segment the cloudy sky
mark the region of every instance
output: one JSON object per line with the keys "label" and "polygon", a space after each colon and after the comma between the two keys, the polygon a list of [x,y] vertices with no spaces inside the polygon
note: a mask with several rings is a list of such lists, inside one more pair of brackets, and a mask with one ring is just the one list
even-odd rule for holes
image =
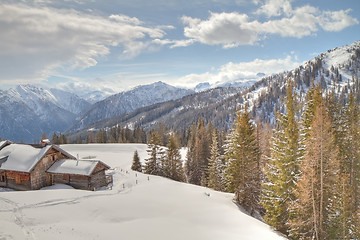
{"label": "cloudy sky", "polygon": [[19,0],[0,0],[0,89],[5,89],[15,85],[27,83],[76,89],[91,89],[112,88],[116,92],[128,89],[137,85],[161,81],[177,86],[192,87],[201,82],[208,82],[212,83],[252,78],[259,72],[269,74],[291,69],[327,50],[360,40],[360,0],[319,0],[315,1],[303,0]]}

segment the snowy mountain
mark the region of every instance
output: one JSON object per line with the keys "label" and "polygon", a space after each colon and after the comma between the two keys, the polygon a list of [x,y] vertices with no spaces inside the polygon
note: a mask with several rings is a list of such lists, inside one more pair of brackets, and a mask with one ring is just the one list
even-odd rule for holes
{"label": "snowy mountain", "polygon": [[77,130],[83,127],[98,121],[105,119],[116,117],[121,115],[129,113],[139,108],[162,102],[165,102],[171,100],[178,99],[184,96],[194,93],[193,91],[185,89],[179,88],[174,87],[169,85],[162,82],[157,82],[152,84],[139,86],[131,90],[124,92],[119,93],[111,96],[102,101],[98,102],[91,107],[75,125],[70,128],[73,130]]}
{"label": "snowy mountain", "polygon": [[261,80],[262,78],[266,76],[264,73],[257,73],[257,74],[251,77],[247,78],[243,78],[235,80],[229,81],[225,81],[217,82],[212,84],[208,82],[199,83],[194,89],[195,92],[198,92],[205,91],[210,89],[222,87],[223,88],[231,88],[229,87],[236,88],[243,88],[252,86],[255,83]]}
{"label": "snowy mountain", "polygon": [[66,110],[71,112],[75,114],[80,114],[89,108],[91,104],[86,100],[85,100],[77,95],[74,94],[63,90],[53,88],[49,90],[51,93],[55,98],[56,99],[55,104],[65,109]]}
{"label": "snowy mountain", "polygon": [[[150,129],[160,122],[165,124],[167,127],[179,130],[185,130],[199,117],[203,117],[207,121],[211,121],[214,126],[227,129],[231,126],[237,107],[241,104],[248,103],[254,119],[266,122],[274,122],[274,112],[284,110],[281,102],[283,97],[285,96],[287,79],[292,79],[295,84],[295,90],[297,93],[298,101],[301,105],[305,97],[306,93],[311,84],[313,78],[316,83],[320,83],[325,93],[329,91],[335,91],[341,103],[351,90],[360,92],[360,85],[359,81],[360,75],[360,41],[347,46],[341,47],[330,50],[307,62],[292,71],[285,72],[262,78],[263,74],[257,74],[262,79],[257,81],[250,86],[241,88],[219,88],[206,90],[172,101],[157,104],[142,108],[122,116],[109,118],[87,126],[84,124],[84,129],[81,134],[85,134],[86,129],[92,128],[99,129],[113,126],[119,124],[122,126],[133,126],[140,125],[146,129]],[[211,84],[201,84],[198,89],[204,89]]]}
{"label": "snowy mountain", "polygon": [[248,215],[232,201],[234,194],[219,192],[202,187],[178,182],[161,177],[142,174],[130,170],[134,151],[137,150],[142,161],[148,157],[146,144],[86,144],[81,145],[67,145],[61,146],[68,152],[81,158],[89,156],[95,156],[112,167],[113,181],[112,189],[93,191],[76,190],[66,185],[57,185],[36,191],[28,191],[8,192],[0,187],[0,204],[1,218],[0,235],[2,239],[67,239],[86,240],[90,239],[163,240],[180,240],[193,239],[222,240],[239,239],[246,240],[255,239],[270,240],[284,239],[269,226],[262,222]]}
{"label": "snowy mountain", "polygon": [[57,86],[57,89],[60,89],[66,92],[72,93],[78,96],[88,102],[92,104],[105,99],[106,98],[112,95],[117,93],[117,92],[110,88],[99,84],[95,86],[89,83],[83,82],[74,82],[71,81],[63,83]]}
{"label": "snowy mountain", "polygon": [[15,141],[19,141],[32,142],[39,139],[43,133],[49,134],[55,131],[63,131],[71,125],[75,120],[78,114],[90,106],[90,104],[73,94],[54,89],[49,90],[31,85],[20,85],[15,88],[0,92],[0,134],[1,138],[9,139]]}

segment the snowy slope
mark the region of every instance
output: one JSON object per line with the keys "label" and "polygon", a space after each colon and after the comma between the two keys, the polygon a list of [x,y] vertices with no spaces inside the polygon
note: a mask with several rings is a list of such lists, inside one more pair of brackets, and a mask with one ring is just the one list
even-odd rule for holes
{"label": "snowy slope", "polygon": [[54,97],[56,98],[56,102],[55,103],[59,106],[75,114],[79,114],[86,110],[90,107],[91,104],[87,101],[77,95],[63,90],[53,88],[49,90]]}
{"label": "snowy slope", "polygon": [[64,145],[64,149],[73,154],[78,154],[82,157],[95,156],[113,167],[114,185],[112,189],[94,192],[70,189],[66,187],[58,186],[45,190],[22,192],[12,192],[4,191],[0,192],[0,239],[120,239],[173,240],[196,239],[220,240],[235,239],[283,239],[267,225],[243,213],[232,201],[233,195],[214,191],[201,187],[173,181],[160,177],[145,175],[128,170],[132,162],[133,151],[138,150],[141,160],[146,157],[146,145],[136,144],[108,144],[106,145]]}
{"label": "snowy slope", "polygon": [[195,92],[199,92],[208,90],[209,89],[221,87],[224,88],[244,88],[252,86],[255,83],[259,81],[264,77],[267,76],[263,73],[259,73],[255,75],[247,77],[248,78],[241,78],[234,80],[232,80],[217,82],[211,84],[208,82],[199,83],[194,89]]}
{"label": "snowy slope", "polygon": [[171,100],[178,99],[185,96],[193,93],[193,91],[181,88],[177,88],[162,82],[157,82],[152,84],[139,86],[131,90],[119,93],[111,96],[93,105],[74,126],[71,127],[71,130],[77,130],[83,127],[95,122],[129,113],[139,108],[152,105],[157,103],[164,102]]}
{"label": "snowy slope", "polygon": [[39,139],[43,133],[51,134],[55,131],[63,131],[69,127],[75,120],[79,113],[88,108],[90,104],[73,94],[54,89],[50,90],[30,85],[19,85],[19,86],[0,92],[0,137],[16,141],[32,142]]}

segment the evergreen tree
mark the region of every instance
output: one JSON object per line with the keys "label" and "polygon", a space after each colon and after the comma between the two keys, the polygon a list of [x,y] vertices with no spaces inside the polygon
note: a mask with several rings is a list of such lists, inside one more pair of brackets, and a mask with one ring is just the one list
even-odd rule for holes
{"label": "evergreen tree", "polygon": [[322,97],[322,93],[320,85],[316,85],[314,84],[314,80],[313,78],[311,87],[308,91],[306,97],[306,108],[304,112],[303,125],[305,138],[307,138],[311,125],[313,122],[314,114],[315,116],[316,107],[322,104],[323,100]]}
{"label": "evergreen tree", "polygon": [[139,156],[138,155],[137,149],[134,153],[133,160],[132,164],[131,169],[135,171],[142,172],[142,167]]}
{"label": "evergreen tree", "polygon": [[157,175],[163,175],[162,166],[163,159],[164,157],[164,153],[163,149],[160,145],[160,139],[157,133],[156,132],[152,132],[151,137],[148,144],[148,147],[147,151],[150,156],[148,159],[145,159],[144,173],[148,174]]}
{"label": "evergreen tree", "polygon": [[114,127],[113,126],[110,130],[109,142],[112,143],[117,143],[117,137],[118,139],[117,133],[117,129]]}
{"label": "evergreen tree", "polygon": [[184,181],[185,177],[184,176],[184,172],[182,164],[179,145],[175,136],[173,133],[171,133],[168,142],[165,159],[163,168],[164,176],[177,181]]}
{"label": "evergreen tree", "polygon": [[94,132],[89,131],[87,134],[85,142],[87,143],[85,144],[94,143],[95,143],[95,137]]}
{"label": "evergreen tree", "polygon": [[207,168],[208,176],[207,185],[208,187],[218,191],[222,191],[223,189],[223,181],[222,177],[223,171],[223,165],[221,159],[220,152],[218,144],[217,135],[217,131],[213,130],[212,138],[211,151],[211,155],[208,162],[209,162],[208,169]]}
{"label": "evergreen tree", "polygon": [[52,144],[60,144],[60,140],[58,135],[57,137],[57,135],[54,131],[52,138]]}
{"label": "evergreen tree", "polygon": [[76,139],[76,144],[82,144],[82,138],[80,134]]}
{"label": "evergreen tree", "polygon": [[208,167],[208,160],[210,155],[209,146],[208,132],[206,128],[204,120],[199,117],[197,125],[194,124],[191,128],[190,138],[189,140],[187,156],[186,169],[187,177],[189,182],[193,184],[200,185],[202,183],[206,185],[207,174],[206,171]]}
{"label": "evergreen tree", "polygon": [[67,144],[67,142],[68,144],[67,139],[65,135],[60,133],[59,140],[59,144]]}
{"label": "evergreen tree", "polygon": [[260,210],[259,199],[260,191],[261,187],[260,182],[260,168],[259,164],[260,160],[260,154],[254,127],[250,119],[249,113],[246,106],[245,109],[238,111],[234,129],[230,134],[230,136],[226,151],[227,164],[226,168],[227,190],[231,192],[235,192],[235,200],[240,204],[252,215],[256,211]]}
{"label": "evergreen tree", "polygon": [[106,143],[107,141],[107,135],[105,130],[101,129],[100,129],[97,134],[96,137],[96,143]]}
{"label": "evergreen tree", "polygon": [[262,204],[266,211],[265,217],[264,217],[268,224],[272,225],[279,231],[285,234],[288,234],[288,228],[287,224],[291,216],[290,206],[292,206],[296,200],[295,193],[300,172],[299,166],[302,155],[300,144],[300,139],[299,128],[295,116],[296,115],[295,96],[292,89],[292,84],[290,81],[287,88],[286,109],[286,114],[279,113],[277,119],[277,128],[272,141],[271,156],[265,166],[266,181],[263,186]]}
{"label": "evergreen tree", "polygon": [[315,113],[313,117],[313,121],[310,126],[305,144],[306,149],[304,159],[301,164],[302,175],[298,183],[299,188],[297,196],[298,200],[292,209],[297,212],[296,217],[290,221],[291,231],[291,237],[303,239],[329,239],[329,234],[331,231],[332,221],[337,212],[338,206],[335,205],[337,193],[337,180],[339,172],[338,152],[334,143],[335,137],[328,114],[323,103],[322,102],[317,106],[315,106]]}
{"label": "evergreen tree", "polygon": [[346,238],[359,238],[360,224],[359,226],[360,198],[360,113],[358,104],[355,103],[354,95],[350,93],[349,99],[343,115],[343,121],[342,125],[343,129],[342,137],[340,147],[343,160],[341,163],[341,171],[347,180],[345,183],[345,188],[349,195],[347,199],[349,201],[344,201],[345,206],[344,211],[345,223]]}

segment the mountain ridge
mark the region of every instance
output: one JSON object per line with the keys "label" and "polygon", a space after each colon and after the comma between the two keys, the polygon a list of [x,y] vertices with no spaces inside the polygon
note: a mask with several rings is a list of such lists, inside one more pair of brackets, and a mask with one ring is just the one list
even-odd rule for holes
{"label": "mountain ridge", "polygon": [[280,73],[265,77],[248,87],[238,88],[233,94],[223,95],[221,99],[216,99],[219,89],[227,89],[225,88],[211,89],[192,94],[177,100],[157,104],[142,108],[128,114],[125,114],[116,118],[110,118],[92,124],[75,134],[85,134],[87,129],[93,129],[110,128],[116,125],[124,126],[140,126],[146,129],[150,129],[160,122],[164,124],[169,128],[180,130],[184,130],[200,117],[204,117],[207,122],[211,121],[215,127],[228,129],[231,126],[237,107],[241,104],[247,103],[252,112],[252,116],[255,121],[274,122],[275,111],[285,111],[280,101],[285,96],[286,90],[286,86],[288,79],[293,79],[300,104],[302,103],[308,89],[311,85],[312,79],[321,85],[324,90],[336,92],[339,97],[339,101],[347,96],[351,88],[355,88],[359,83],[358,79],[360,71],[360,40],[349,45],[332,49],[306,62],[293,70]]}

